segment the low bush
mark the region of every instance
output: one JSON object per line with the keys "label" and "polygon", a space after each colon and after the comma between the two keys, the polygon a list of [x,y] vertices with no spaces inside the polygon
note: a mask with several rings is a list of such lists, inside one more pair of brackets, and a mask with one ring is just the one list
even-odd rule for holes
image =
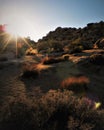
{"label": "low bush", "polygon": [[51,90],[42,97],[41,98],[36,100],[32,100],[27,98],[25,99],[15,99],[3,105],[0,110],[0,129],[3,130],[103,130],[104,126],[104,111],[96,109],[92,101],[86,98],[79,99],[75,97],[73,93],[69,91],[52,90]]}
{"label": "low bush", "polygon": [[65,54],[62,56],[65,60],[69,60],[69,56],[70,58],[69,54]]}
{"label": "low bush", "polygon": [[21,77],[26,78],[34,78],[38,77],[39,73],[39,72],[36,68],[36,64],[31,65],[33,64],[29,65],[31,64],[24,64],[22,67],[22,72],[23,70]]}
{"label": "low bush", "polygon": [[41,64],[51,64],[58,63],[66,60],[63,58],[59,58],[51,57],[45,56],[47,57],[43,58],[41,62],[43,63]]}
{"label": "low bush", "polygon": [[83,51],[84,49],[82,42],[82,40],[83,39],[79,38],[77,39],[76,39],[73,41],[72,42],[69,46],[69,49],[70,53],[79,53]]}
{"label": "low bush", "polygon": [[91,63],[92,63],[96,65],[103,65],[104,63],[104,56],[101,54],[95,54],[91,55],[89,59]]}
{"label": "low bush", "polygon": [[36,49],[30,48],[26,50],[26,55],[36,55],[38,53]]}
{"label": "low bush", "polygon": [[33,105],[32,102],[32,101],[26,98],[27,99],[15,99],[11,101],[10,101],[2,106],[2,108],[0,112],[0,129],[3,130],[40,130],[38,129],[39,127],[37,121],[38,119],[36,117],[36,112],[35,105],[34,107],[35,101]]}
{"label": "low bush", "polygon": [[6,57],[0,57],[0,62],[4,61],[8,61],[8,58]]}
{"label": "low bush", "polygon": [[74,77],[68,78],[62,81],[61,85],[61,89],[66,89],[76,92],[81,92],[87,90],[87,86],[89,82],[89,79],[87,77],[83,76],[78,76],[80,77]]}
{"label": "low bush", "polygon": [[76,45],[78,46],[75,45],[71,45],[69,48],[71,54],[75,53],[79,53],[83,51],[83,47],[81,46]]}

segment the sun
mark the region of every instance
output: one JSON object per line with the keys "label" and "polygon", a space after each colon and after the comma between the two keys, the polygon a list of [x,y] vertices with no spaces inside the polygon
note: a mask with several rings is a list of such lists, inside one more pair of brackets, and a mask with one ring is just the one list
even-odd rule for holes
{"label": "sun", "polygon": [[6,27],[6,31],[13,36],[16,37],[20,35],[20,31],[18,27],[19,26],[14,25],[10,25]]}
{"label": "sun", "polygon": [[3,35],[4,37],[3,44],[2,48],[1,53],[4,52],[4,51],[10,43],[13,47],[15,44],[15,49],[16,55],[15,53],[16,57],[19,55],[19,51],[18,51],[20,48],[21,47],[22,49],[23,45],[27,45],[28,48],[32,48],[30,44],[26,38],[22,36],[20,32],[22,32],[20,30],[24,29],[20,27],[18,29],[18,26],[16,26],[13,24],[12,26],[8,25],[10,26],[7,25],[5,30],[7,30],[5,32],[0,35]]}

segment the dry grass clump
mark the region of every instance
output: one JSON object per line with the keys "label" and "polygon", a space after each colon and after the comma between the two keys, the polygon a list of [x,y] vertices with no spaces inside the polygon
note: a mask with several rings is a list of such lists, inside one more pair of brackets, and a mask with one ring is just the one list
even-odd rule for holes
{"label": "dry grass clump", "polygon": [[50,65],[46,65],[39,63],[26,63],[22,65],[22,72],[21,77],[26,78],[37,78],[40,74],[41,76],[41,72],[42,73],[45,71],[50,69],[51,68],[53,67]]}
{"label": "dry grass clump", "polygon": [[37,65],[35,64],[25,64],[22,66],[22,70],[23,72],[21,76],[24,78],[34,78],[38,77],[39,73],[39,71],[37,69]]}
{"label": "dry grass clump", "polygon": [[26,50],[26,55],[36,55],[38,53],[36,49],[30,48]]}
{"label": "dry grass clump", "polygon": [[69,54],[65,54],[62,56],[65,60],[69,60],[70,55]]}
{"label": "dry grass clump", "polygon": [[64,61],[65,61],[65,59],[60,57],[58,58],[45,56],[47,57],[43,58],[41,62],[43,62],[41,63],[46,65],[47,64],[51,64],[58,63]]}
{"label": "dry grass clump", "polygon": [[89,79],[87,77],[83,76],[78,76],[80,77],[74,77],[68,78],[62,81],[61,86],[62,89],[66,89],[76,92],[81,92],[87,90],[87,86],[89,82]]}

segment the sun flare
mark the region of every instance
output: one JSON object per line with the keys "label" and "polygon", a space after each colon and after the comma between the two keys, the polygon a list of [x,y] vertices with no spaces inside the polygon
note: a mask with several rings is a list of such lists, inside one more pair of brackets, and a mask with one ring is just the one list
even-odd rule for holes
{"label": "sun flare", "polygon": [[10,26],[10,25],[6,27],[6,31],[11,34],[11,35],[15,37],[19,36],[20,32],[19,33],[19,28],[14,25]]}
{"label": "sun flare", "polygon": [[3,44],[0,52],[2,53],[8,50],[8,52],[10,48],[14,50],[13,51],[15,50],[15,56],[17,57],[19,54],[20,50],[21,48],[21,51],[24,46],[26,49],[26,45],[28,48],[32,48],[30,44],[26,38],[21,35],[21,33],[20,29],[21,29],[23,28],[18,28],[18,25],[17,27],[14,25],[11,26],[7,25],[5,30],[7,30],[1,33],[0,34],[1,37],[3,37]]}

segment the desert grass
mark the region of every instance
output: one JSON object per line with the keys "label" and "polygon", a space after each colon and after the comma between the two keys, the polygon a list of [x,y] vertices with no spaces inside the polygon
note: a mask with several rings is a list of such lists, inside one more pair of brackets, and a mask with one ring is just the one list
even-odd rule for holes
{"label": "desert grass", "polygon": [[26,78],[34,78],[38,77],[39,73],[37,69],[36,68],[36,64],[30,64],[26,63],[22,65],[22,71],[23,71],[21,75],[21,77]]}
{"label": "desert grass", "polygon": [[65,58],[61,57],[56,57],[58,58],[54,57],[49,57],[47,56],[43,58],[41,62],[41,63],[46,65],[49,64],[59,63],[60,62],[65,61]]}
{"label": "desert grass", "polygon": [[79,92],[87,90],[87,86],[89,82],[89,79],[87,77],[83,76],[78,76],[80,77],[70,77],[62,81],[61,86],[62,89],[66,89],[71,90],[75,92]]}

